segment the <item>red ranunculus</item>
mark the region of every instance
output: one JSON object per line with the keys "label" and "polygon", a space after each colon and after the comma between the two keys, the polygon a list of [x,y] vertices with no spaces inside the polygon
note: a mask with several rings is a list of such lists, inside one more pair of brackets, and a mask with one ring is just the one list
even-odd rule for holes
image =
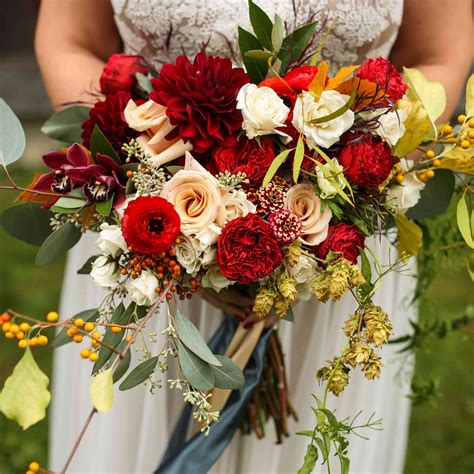
{"label": "red ranunculus", "polygon": [[318,257],[322,259],[325,259],[329,252],[341,252],[344,258],[355,264],[360,252],[360,248],[364,248],[365,235],[363,233],[356,225],[350,225],[342,223],[329,226],[327,238],[320,245],[315,248],[315,252]]}
{"label": "red ranunculus", "polygon": [[102,72],[100,79],[100,88],[102,93],[108,95],[119,91],[130,92],[137,83],[135,75],[137,73],[147,74],[147,70],[140,61],[142,61],[140,57],[135,56],[124,53],[113,54],[109,59]]}
{"label": "red ranunculus", "polygon": [[355,74],[355,76],[378,84],[381,89],[386,91],[387,94],[391,99],[395,101],[402,98],[408,86],[404,82],[402,77],[393,64],[384,58],[382,56],[374,59],[370,58],[365,61]]}
{"label": "red ranunculus", "polygon": [[138,135],[138,132],[129,128],[124,116],[124,110],[131,97],[130,93],[126,92],[117,92],[117,93],[106,96],[105,100],[97,102],[91,110],[89,114],[89,118],[83,122],[82,126],[83,132],[81,136],[85,147],[90,149],[90,138],[96,124],[101,131],[107,138],[117,153],[125,159],[127,154],[122,151],[123,144],[127,143]]}
{"label": "red ranunculus", "polygon": [[259,144],[256,140],[252,140],[242,137],[235,146],[228,147],[222,146],[216,149],[213,155],[214,162],[219,172],[223,172],[228,171],[234,174],[241,172],[246,174],[250,186],[260,186],[267,171],[275,156],[274,149],[275,149],[273,141],[268,138],[262,138]]}
{"label": "red ranunculus", "polygon": [[375,188],[385,181],[390,174],[393,166],[393,160],[390,148],[385,141],[380,138],[369,133],[353,136],[353,141],[349,141],[342,149],[338,159],[341,164],[344,168],[344,174],[355,184],[363,188],[368,189]]}
{"label": "red ranunculus", "polygon": [[230,280],[245,283],[257,281],[273,272],[282,260],[282,253],[277,240],[272,234],[268,224],[261,217],[251,213],[243,217],[239,217],[226,224],[218,240],[217,261],[221,273]]}
{"label": "red ranunculus", "polygon": [[179,216],[172,205],[166,200],[157,196],[142,196],[130,202],[125,210],[122,222],[122,231],[124,238],[128,245],[135,253],[142,254],[157,254],[168,250],[174,243],[180,231],[180,220]]}
{"label": "red ranunculus", "polygon": [[186,56],[179,56],[174,64],[165,64],[160,71],[160,77],[152,80],[154,89],[149,96],[158,103],[167,107],[167,113],[171,124],[178,127],[167,137],[170,139],[178,135],[185,141],[191,141],[194,151],[198,153],[204,153],[216,144],[228,144],[229,139],[234,141],[236,132],[241,129],[242,119],[241,113],[236,107],[236,97],[238,92],[243,85],[249,82],[249,78],[242,68],[233,68],[230,59],[210,56],[200,52],[191,63]]}

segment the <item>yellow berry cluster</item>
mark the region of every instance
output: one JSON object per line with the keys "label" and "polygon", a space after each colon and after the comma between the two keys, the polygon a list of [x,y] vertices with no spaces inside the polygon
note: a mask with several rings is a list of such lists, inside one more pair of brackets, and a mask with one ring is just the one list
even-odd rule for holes
{"label": "yellow berry cluster", "polygon": [[24,349],[28,347],[45,346],[48,344],[48,338],[46,335],[38,334],[33,337],[28,337],[28,333],[30,332],[31,326],[28,322],[22,322],[18,324],[13,320],[11,320],[11,316],[7,313],[3,313],[0,318],[2,323],[2,330],[6,338],[18,340],[18,348]]}
{"label": "yellow berry cluster", "polygon": [[457,143],[457,145],[463,149],[469,149],[474,143],[474,118],[472,118],[466,123],[467,118],[464,114],[457,116],[457,122],[462,126],[460,132],[459,130],[456,137],[453,133],[453,128],[449,125],[444,125],[440,130],[441,135],[444,137],[444,141],[449,142]]}
{"label": "yellow berry cluster", "polygon": [[40,470],[40,466],[38,462],[34,461],[30,463],[27,472],[26,470],[26,474],[35,474],[39,472]]}
{"label": "yellow berry cluster", "polygon": [[84,337],[89,337],[91,340],[91,347],[81,349],[80,354],[83,359],[88,359],[92,362],[96,362],[99,358],[99,355],[97,351],[100,347],[100,343],[102,336],[100,332],[96,330],[96,325],[92,322],[87,322],[80,318],[75,318],[71,323],[66,332],[67,336],[71,338],[77,344],[83,343]]}

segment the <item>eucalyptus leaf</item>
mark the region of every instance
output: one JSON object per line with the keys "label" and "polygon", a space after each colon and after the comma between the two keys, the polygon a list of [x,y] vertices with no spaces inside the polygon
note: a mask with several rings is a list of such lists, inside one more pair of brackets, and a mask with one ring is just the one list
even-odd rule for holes
{"label": "eucalyptus leaf", "polygon": [[197,356],[180,341],[178,341],[178,360],[185,377],[194,388],[200,390],[209,390],[214,387],[215,381],[215,376],[212,367],[206,362]]}
{"label": "eucalyptus leaf", "polygon": [[[56,336],[53,340],[48,346],[54,349],[71,342],[73,340],[67,336],[67,328],[63,328]],[[80,318],[87,322],[94,322],[98,319],[99,315],[98,309],[90,309],[81,312],[75,315],[72,319],[76,319]]]}
{"label": "eucalyptus leaf", "polygon": [[253,83],[259,83],[266,77],[268,70],[268,66],[267,62],[246,56],[247,51],[263,49],[262,45],[258,39],[254,35],[242,28],[238,26],[238,43],[242,58],[246,71]]}
{"label": "eucalyptus leaf", "polygon": [[77,274],[82,275],[89,275],[92,270],[92,265],[95,260],[100,256],[98,255],[94,255],[90,257],[89,257],[85,263],[83,265],[77,272]]}
{"label": "eucalyptus leaf", "polygon": [[466,243],[470,248],[474,249],[474,242],[473,235],[470,223],[470,219],[468,206],[466,198],[465,193],[464,193],[459,200],[457,206],[457,210],[456,214],[458,227],[461,234],[463,238]]}
{"label": "eucalyptus leaf", "polygon": [[144,382],[154,371],[158,361],[158,355],[142,362],[134,368],[120,385],[118,390],[124,391],[128,390]]}
{"label": "eucalyptus leaf", "polygon": [[265,12],[257,5],[251,0],[250,0],[248,5],[250,22],[256,36],[264,47],[271,52],[273,50],[272,39],[272,35],[273,25],[271,20]]}
{"label": "eucalyptus leaf", "polygon": [[91,401],[96,410],[103,413],[108,412],[112,408],[114,396],[113,393],[113,375],[112,368],[110,368],[97,374],[92,378],[89,390],[89,393]]}
{"label": "eucalyptus leaf", "polygon": [[146,94],[150,93],[153,89],[153,88],[150,77],[141,73],[136,73],[135,76],[136,77],[139,88],[143,90]]}
{"label": "eucalyptus leaf", "polygon": [[295,150],[294,148],[284,150],[275,157],[267,171],[265,176],[263,180],[262,186],[267,186],[270,182],[280,167],[286,160],[289,154]]}
{"label": "eucalyptus leaf", "polygon": [[66,209],[70,209],[75,210],[83,206],[85,202],[85,201],[80,199],[68,197],[61,197],[56,201],[55,206]]}
{"label": "eucalyptus leaf", "polygon": [[107,138],[100,129],[97,125],[95,125],[90,140],[90,150],[95,160],[97,153],[100,153],[106,155],[112,158],[120,165],[120,160],[115,150]]}
{"label": "eucalyptus leaf", "polygon": [[215,379],[215,386],[222,389],[238,389],[242,387],[245,383],[245,379],[243,374],[239,367],[229,358],[221,355],[216,356],[222,365],[219,367],[211,367],[214,373]]}
{"label": "eucalyptus leaf", "polygon": [[73,223],[67,222],[48,236],[39,249],[35,259],[35,263],[40,266],[47,265],[66,253],[70,249],[80,240],[82,234],[79,229],[77,229]]}
{"label": "eucalyptus leaf", "polygon": [[[113,374],[113,383],[115,383],[121,379],[125,374],[129,368],[131,363],[131,351],[129,348],[125,353],[123,358],[122,358]],[[119,348],[120,351],[124,349],[125,348],[121,346],[125,346],[125,341],[123,341]]]}
{"label": "eucalyptus leaf", "polygon": [[66,143],[70,145],[76,142],[81,142],[82,124],[88,117],[91,109],[88,107],[76,105],[65,108],[54,114],[51,118],[46,121],[41,129],[42,132],[49,137]]}
{"label": "eucalyptus leaf", "polygon": [[4,166],[4,167],[17,161],[23,154],[26,144],[24,130],[18,118],[13,111],[4,100],[0,97],[0,165]]}
{"label": "eucalyptus leaf", "polygon": [[50,220],[52,216],[51,212],[42,208],[40,204],[30,202],[16,205],[7,209],[0,214],[0,225],[2,225],[6,232],[16,238],[33,245],[40,246],[52,231],[50,224]]}

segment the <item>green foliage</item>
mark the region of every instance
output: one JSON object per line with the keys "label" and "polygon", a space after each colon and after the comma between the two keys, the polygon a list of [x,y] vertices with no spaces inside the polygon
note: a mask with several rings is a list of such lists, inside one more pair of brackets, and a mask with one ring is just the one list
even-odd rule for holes
{"label": "green foliage", "polygon": [[133,369],[119,386],[119,390],[124,391],[128,390],[144,382],[152,375],[154,371],[158,361],[158,356],[154,356],[142,362]]}
{"label": "green foliage", "polygon": [[237,389],[243,386],[245,382],[244,375],[240,369],[232,360],[227,357],[220,355],[216,355],[217,358],[221,364],[221,366],[212,366],[215,378],[215,386],[222,389]]}
{"label": "green foliage", "polygon": [[116,152],[110,142],[97,125],[95,125],[94,129],[91,136],[90,143],[90,150],[94,159],[98,153],[106,155],[112,158],[120,165],[120,160]]}
{"label": "green foliage", "polygon": [[178,355],[179,363],[185,377],[194,388],[200,390],[209,390],[215,386],[215,376],[211,365],[198,357],[179,340],[177,344],[178,348]]}
{"label": "green foliage", "polygon": [[245,66],[247,72],[253,83],[259,83],[266,77],[268,70],[268,65],[266,61],[249,56],[246,55],[248,51],[262,50],[262,46],[259,40],[252,34],[239,26],[238,31],[238,40],[239,48],[241,52],[242,60]]}
{"label": "green foliage", "polygon": [[67,222],[48,236],[39,249],[35,259],[35,263],[40,266],[48,265],[63,255],[75,245],[80,239],[82,234],[79,229],[78,230],[74,224],[75,223]]}
{"label": "green foliage", "polygon": [[92,379],[90,385],[89,393],[91,401],[96,410],[100,412],[107,412],[111,410],[113,403],[114,396],[113,395],[113,372],[112,368],[109,368],[97,374]]}
{"label": "green foliage", "polygon": [[26,144],[24,130],[18,118],[13,111],[1,97],[0,99],[0,165],[5,167],[17,161],[23,154]]}
{"label": "green foliage", "polygon": [[280,167],[286,160],[289,154],[295,150],[294,148],[290,149],[285,149],[274,158],[263,180],[262,186],[267,186],[275,175]]}
{"label": "green foliage", "polygon": [[77,142],[81,142],[82,126],[83,121],[87,119],[91,108],[77,105],[65,108],[56,113],[46,121],[41,129],[42,132],[49,137],[60,141],[69,145]]}
{"label": "green foliage", "polygon": [[251,24],[256,36],[260,42],[263,47],[270,51],[273,51],[272,36],[273,25],[271,20],[265,12],[257,5],[251,0],[249,0],[248,4],[249,10],[249,16]]}

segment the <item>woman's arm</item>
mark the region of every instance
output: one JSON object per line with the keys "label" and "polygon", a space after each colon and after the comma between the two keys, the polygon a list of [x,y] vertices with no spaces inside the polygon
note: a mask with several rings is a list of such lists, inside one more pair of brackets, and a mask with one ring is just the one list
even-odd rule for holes
{"label": "woman's arm", "polygon": [[90,94],[98,91],[98,81],[103,66],[108,57],[120,49],[120,38],[116,29],[113,17],[113,13],[109,0],[42,0],[38,19],[35,42],[36,53],[47,91],[53,106],[58,109],[65,103],[75,101],[94,101]]}
{"label": "woman's arm", "polygon": [[397,67],[414,67],[420,70],[429,80],[441,82],[445,88],[447,97],[447,106],[445,112],[439,121],[447,121],[455,110],[467,76],[472,65],[472,40],[474,36],[471,0],[459,0],[448,2],[444,0],[405,0],[403,20],[398,37],[391,54],[391,59]]}

